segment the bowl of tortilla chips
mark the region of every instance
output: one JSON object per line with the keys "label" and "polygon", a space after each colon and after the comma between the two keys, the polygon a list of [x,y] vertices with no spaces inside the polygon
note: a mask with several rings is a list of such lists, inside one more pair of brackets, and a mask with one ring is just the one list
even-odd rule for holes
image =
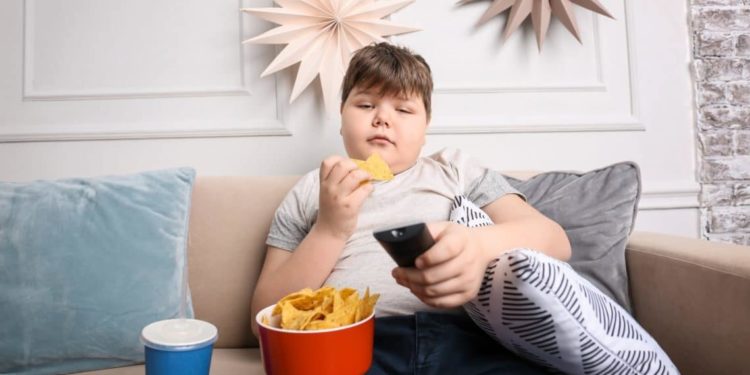
{"label": "bowl of tortilla chips", "polygon": [[262,359],[266,373],[274,375],[299,374],[363,374],[369,369],[372,359],[374,332],[374,307],[379,295],[370,293],[368,288],[362,297],[357,290],[350,288],[337,289],[329,286],[325,286],[317,290],[305,289],[285,296],[276,304],[266,307],[256,315]]}

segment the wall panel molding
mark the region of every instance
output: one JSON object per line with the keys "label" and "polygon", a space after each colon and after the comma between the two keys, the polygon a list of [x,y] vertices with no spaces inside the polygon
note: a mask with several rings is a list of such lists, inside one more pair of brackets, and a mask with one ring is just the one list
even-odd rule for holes
{"label": "wall panel molding", "polygon": [[[241,96],[252,95],[245,82],[244,66],[246,66],[241,41],[244,25],[242,17],[238,17],[240,33],[238,43],[241,70],[240,79],[237,86],[231,87],[192,87],[167,90],[149,89],[113,90],[109,91],[95,90],[68,90],[48,91],[35,89],[33,84],[35,80],[33,50],[35,46],[35,20],[32,16],[36,7],[37,0],[24,0],[23,31],[23,101],[30,101],[38,100],[43,101],[83,100],[138,99],[188,97],[233,96]],[[238,4],[238,9],[242,7],[242,0]]]}
{"label": "wall panel molding", "polygon": [[[96,85],[96,78],[88,78],[90,85],[68,86],[75,81],[77,71],[68,69],[66,79],[47,82],[47,87],[34,87],[35,80],[46,78],[35,76],[35,48],[39,48],[35,34],[40,28],[48,35],[54,35],[55,25],[47,25],[36,19],[45,3],[37,0],[24,0],[18,5],[21,10],[17,41],[20,48],[15,56],[20,63],[20,71],[15,72],[19,85],[12,89],[20,102],[8,102],[6,109],[13,120],[0,126],[0,143],[96,140],[233,137],[292,136],[284,115],[290,108],[287,101],[288,93],[283,77],[277,75],[263,80],[255,79],[255,71],[248,65],[257,58],[265,59],[273,50],[262,51],[262,55],[248,53],[241,42],[248,32],[259,27],[238,11],[244,7],[244,0],[225,1],[219,11],[210,18],[216,23],[236,7],[237,15],[225,24],[233,29],[232,22],[238,22],[236,41],[223,41],[223,46],[214,47],[204,41],[202,45],[212,48],[223,48],[224,53],[237,46],[239,62],[232,51],[230,59],[215,63],[233,71],[215,75],[205,75],[203,81],[186,82],[185,86],[175,87],[175,75],[149,87],[146,79],[127,85],[128,80],[114,79],[115,85]],[[141,108],[149,111],[140,116],[129,116],[135,121],[122,121],[118,116],[133,113]],[[54,61],[46,60],[46,77],[54,77]],[[73,59],[88,55],[88,49],[79,49]],[[172,56],[190,58],[190,52],[177,51]],[[210,111],[217,112],[216,121],[211,121]],[[45,58],[57,57],[53,49]],[[160,44],[153,45],[151,51],[165,43],[162,37]],[[162,69],[166,60],[153,67]],[[202,8],[189,10],[193,14],[200,12]],[[158,101],[168,104],[162,110]],[[70,21],[61,20],[58,27]],[[231,83],[233,76],[237,78],[236,84]],[[105,65],[99,72],[107,72]],[[210,30],[214,28],[210,25],[204,25]],[[55,43],[55,38],[45,43]],[[88,4],[81,0],[76,4]],[[119,37],[127,34],[113,34]],[[48,9],[46,17],[51,17]],[[240,72],[234,71],[236,65]]]}
{"label": "wall panel molding", "polygon": [[11,128],[7,131],[3,131],[0,135],[0,143],[33,142],[80,141],[103,140],[123,140],[156,139],[203,138],[232,137],[284,136],[289,136],[293,134],[279,121],[260,121],[254,128],[233,127],[193,130],[186,129],[170,130],[155,130],[115,131],[81,130],[58,132],[49,128],[36,130],[31,132],[21,127]]}
{"label": "wall panel molding", "polygon": [[[501,85],[494,83],[462,82],[446,84],[436,83],[433,100],[441,96],[444,101],[451,103],[455,99],[463,99],[468,95],[473,97],[472,101],[488,103],[502,101],[507,95],[522,94],[538,98],[545,97],[549,100],[568,100],[569,95],[577,95],[583,97],[593,97],[621,96],[610,100],[614,103],[623,103],[623,110],[605,114],[591,115],[582,111],[580,116],[561,115],[556,113],[548,112],[543,115],[531,114],[537,109],[529,107],[525,114],[485,113],[492,110],[489,106],[483,111],[477,111],[478,105],[466,110],[467,115],[434,113],[430,134],[489,134],[522,133],[587,132],[641,132],[647,130],[640,113],[641,96],[637,89],[636,54],[634,43],[634,10],[631,2],[621,3],[623,16],[615,21],[621,24],[618,34],[618,47],[622,42],[624,60],[616,69],[622,72],[619,88],[619,94],[609,85],[604,64],[613,64],[612,60],[605,62],[603,47],[608,41],[598,16],[591,13],[592,25],[592,44],[595,72],[594,78],[576,82],[549,84],[531,83],[527,85],[519,84]],[[462,104],[456,104],[456,108],[461,108]]]}
{"label": "wall panel molding", "polygon": [[437,85],[434,90],[434,94],[488,94],[497,93],[501,94],[510,93],[541,93],[564,92],[605,92],[607,88],[603,78],[603,62],[601,46],[601,41],[602,37],[598,17],[593,17],[593,26],[596,74],[595,81],[588,83],[580,83],[564,85],[538,85],[514,86],[510,85],[506,86],[494,85],[480,86],[475,84],[465,83],[442,85]]}
{"label": "wall panel molding", "polygon": [[432,122],[440,125],[428,127],[428,134],[439,134],[443,135],[460,134],[496,134],[519,133],[547,133],[570,132],[627,132],[642,131],[646,129],[642,121],[638,118],[626,116],[614,116],[610,118],[597,120],[591,120],[577,119],[566,123],[551,117],[531,122],[527,120],[514,122],[510,120],[496,117],[461,117],[451,118],[436,116]]}
{"label": "wall panel molding", "polygon": [[681,184],[677,184],[656,189],[644,189],[639,206],[639,210],[667,210],[676,209],[699,208],[699,199],[700,187],[694,183],[685,183]]}

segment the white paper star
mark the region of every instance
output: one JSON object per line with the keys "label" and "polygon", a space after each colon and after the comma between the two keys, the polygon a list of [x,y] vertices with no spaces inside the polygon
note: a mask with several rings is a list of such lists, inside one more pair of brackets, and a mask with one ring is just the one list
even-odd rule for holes
{"label": "white paper star", "polygon": [[372,43],[386,41],[382,37],[416,31],[419,29],[394,24],[382,18],[406,6],[416,0],[274,0],[281,7],[259,8],[243,8],[243,12],[249,13],[271,22],[281,25],[248,40],[242,43],[288,44],[266,68],[261,77],[277,72],[300,61],[299,68],[290,99],[291,103],[319,74],[325,104],[328,109],[336,108],[336,98],[353,52]]}
{"label": "white paper star", "polygon": [[[502,13],[510,8],[510,14],[506,23],[503,37],[507,39],[523,22],[530,14],[535,31],[538,47],[541,50],[550,23],[551,15],[556,16],[580,43],[581,41],[572,6],[575,4],[614,19],[612,15],[596,0],[494,0],[490,6],[480,19],[477,25],[482,25],[493,17]],[[465,4],[476,0],[462,0],[457,4]]]}

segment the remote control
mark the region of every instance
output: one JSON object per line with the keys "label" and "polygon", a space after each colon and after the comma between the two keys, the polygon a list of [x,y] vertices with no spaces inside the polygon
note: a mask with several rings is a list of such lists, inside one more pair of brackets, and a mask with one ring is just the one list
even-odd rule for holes
{"label": "remote control", "polygon": [[416,258],[434,245],[434,240],[423,222],[416,224],[377,231],[373,234],[376,239],[400,267],[414,267]]}

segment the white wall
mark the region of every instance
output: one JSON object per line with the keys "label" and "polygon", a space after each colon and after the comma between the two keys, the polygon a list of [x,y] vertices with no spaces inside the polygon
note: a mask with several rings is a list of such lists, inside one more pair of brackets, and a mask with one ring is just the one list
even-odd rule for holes
{"label": "white wall", "polygon": [[[250,174],[299,174],[315,167],[327,154],[342,153],[337,115],[324,114],[316,80],[293,104],[287,103],[296,69],[262,79],[258,75],[278,52],[273,46],[243,45],[239,42],[274,26],[238,12],[241,7],[271,6],[272,1],[130,0],[2,0],[0,6],[0,180],[9,181],[122,173],[184,165],[194,166],[201,175]],[[390,17],[395,22],[421,27],[424,31],[393,38],[422,54],[432,66],[436,82],[434,117],[425,153],[450,145],[464,148],[487,164],[503,170],[587,170],[622,160],[635,160],[641,167],[645,186],[637,228],[697,236],[697,186],[694,175],[695,155],[686,2],[647,2],[602,0],[617,19],[613,20],[576,8],[583,44],[579,43],[555,20],[542,52],[538,52],[529,23],[504,42],[500,36],[504,20],[501,16],[478,28],[473,26],[490,2],[478,2],[458,7],[453,0],[420,0]]]}

